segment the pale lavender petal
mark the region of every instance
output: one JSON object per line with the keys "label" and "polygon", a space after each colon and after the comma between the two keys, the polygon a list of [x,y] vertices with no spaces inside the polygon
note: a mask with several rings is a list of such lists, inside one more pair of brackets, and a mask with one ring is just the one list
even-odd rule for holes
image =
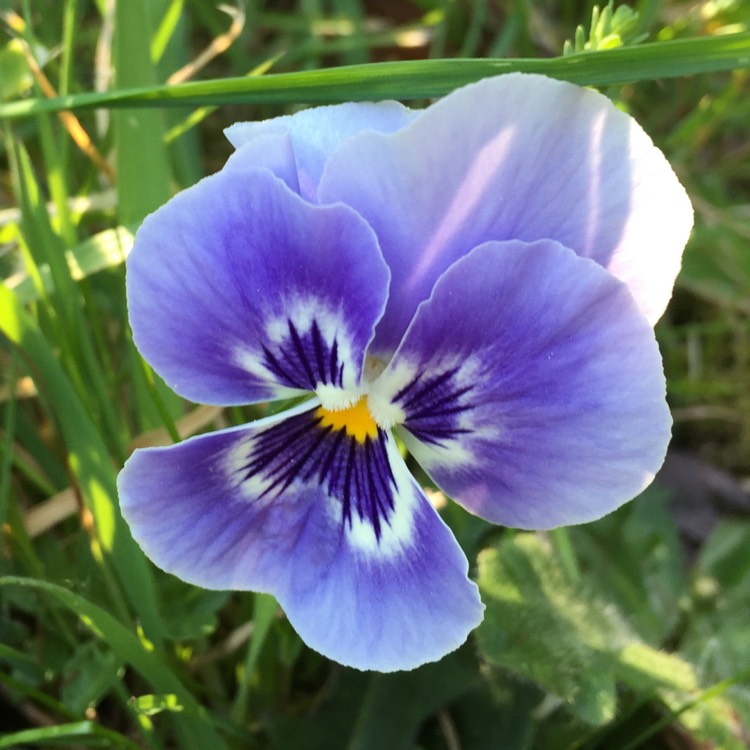
{"label": "pale lavender petal", "polygon": [[[416,112],[395,101],[348,103],[306,109],[292,115],[283,116],[264,121],[236,123],[225,130],[225,134],[235,148],[240,149],[265,136],[287,136],[286,144],[280,139],[264,144],[273,147],[268,151],[257,145],[251,153],[256,165],[270,168],[281,176],[280,172],[288,173],[290,162],[296,167],[300,195],[315,203],[318,184],[329,156],[344,142],[358,133],[370,131],[388,133],[401,129],[414,119]],[[282,165],[279,156],[284,152],[291,161]]]}
{"label": "pale lavender petal", "polygon": [[386,671],[409,669],[438,658],[458,647],[481,619],[483,609],[475,585],[467,577],[467,562],[454,538],[407,471],[392,437],[380,430],[375,438],[359,441],[338,430],[323,427],[315,404],[305,404],[290,412],[237,429],[201,436],[171,447],[139,450],[129,459],[118,480],[122,509],[135,538],[155,564],[187,581],[207,588],[263,591],[274,594],[306,644],[340,663],[359,668]]}
{"label": "pale lavender petal", "polygon": [[552,241],[487,243],[455,263],[439,280],[430,300],[421,306],[397,353],[367,396],[374,414],[383,422],[403,423],[406,446],[435,481],[451,497],[487,520],[516,527],[541,529],[594,520],[631,499],[649,484],[662,462],[670,436],[671,417],[665,401],[665,383],[659,351],[651,328],[625,286],[596,264]]}
{"label": "pale lavender petal", "polygon": [[374,351],[387,354],[395,349],[419,302],[427,298],[438,276],[456,260],[484,241],[553,239],[604,266],[628,285],[641,310],[652,323],[659,318],[669,298],[692,222],[691,204],[663,155],[634,120],[597,92],[535,75],[512,74],[485,80],[458,90],[427,109],[410,126],[390,135],[368,133],[349,140],[330,158],[319,188],[319,202],[343,201],[357,210],[375,230],[393,276],[388,309],[378,328]]}
{"label": "pale lavender petal", "polygon": [[300,193],[299,178],[291,138],[288,132],[262,134],[243,145],[230,155],[222,171],[231,171],[241,174],[254,171],[260,168],[268,169],[277,177],[283,180],[288,187],[296,193]]}
{"label": "pale lavender petal", "polygon": [[223,171],[184,191],[144,221],[127,262],[127,288],[130,321],[138,350],[176,392],[194,401],[218,404],[239,404],[287,396],[306,390],[326,390],[347,393],[358,390],[364,354],[387,297],[388,272],[371,229],[347,206],[318,207],[308,204],[269,172],[259,169]]}

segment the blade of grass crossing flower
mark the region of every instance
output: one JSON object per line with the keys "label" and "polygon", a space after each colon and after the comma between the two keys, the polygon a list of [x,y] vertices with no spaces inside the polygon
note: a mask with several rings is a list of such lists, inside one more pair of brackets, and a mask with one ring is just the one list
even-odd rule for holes
{"label": "blade of grass crossing flower", "polygon": [[[164,140],[168,144],[176,140],[186,132],[194,127],[215,111],[219,106],[210,106],[199,108],[190,113],[183,121],[173,126],[165,133]],[[266,60],[248,72],[248,76],[257,76],[264,75],[280,59],[284,56],[283,51]]]}
{"label": "blade of grass crossing flower", "polygon": [[[102,93],[87,93],[50,100],[37,99],[0,104],[0,119],[10,119],[28,116],[38,112],[91,107],[154,107],[194,105],[203,106],[244,102],[285,103],[313,103],[378,100],[393,98],[407,100],[441,96],[462,85],[490,76],[513,72],[535,72],[586,86],[607,86],[663,78],[702,74],[750,67],[750,33],[733,34],[658,42],[545,59],[466,59],[399,61],[278,74],[254,78],[231,78],[187,83],[175,86],[164,85],[123,90],[124,82],[120,82],[120,89]],[[121,4],[134,9],[139,3]]]}
{"label": "blade of grass crossing flower", "polygon": [[[150,111],[139,110],[131,112],[117,112],[114,123],[120,222],[125,225],[139,223],[144,216],[166,201],[170,194],[170,175],[166,151],[163,141],[164,125],[161,113]],[[120,88],[154,85],[156,81],[154,68],[151,59],[151,14],[164,6],[163,2],[150,3],[143,0],[131,0],[116,4],[116,29],[115,52],[116,84]]]}
{"label": "blade of grass crossing flower", "polygon": [[[99,434],[49,345],[34,321],[22,308],[9,290],[0,286],[0,332],[21,349],[32,363],[39,389],[45,391],[69,453],[70,465],[84,500],[94,518],[97,541],[103,553],[101,568],[105,575],[111,561],[148,637],[159,647],[161,643],[162,626],[152,577],[144,557],[133,541],[128,529],[119,512],[114,474],[107,450]],[[117,603],[119,586],[109,590]]]}
{"label": "blade of grass crossing flower", "polygon": [[143,677],[157,692],[174,694],[185,709],[184,713],[172,716],[175,730],[180,736],[180,747],[188,748],[222,750],[226,746],[211,726],[210,720],[178,678],[155,652],[151,651],[133,634],[106,611],[67,589],[45,581],[8,576],[0,579],[0,586],[22,586],[38,590],[56,598],[68,609],[79,617],[87,627],[112,648],[114,652]]}

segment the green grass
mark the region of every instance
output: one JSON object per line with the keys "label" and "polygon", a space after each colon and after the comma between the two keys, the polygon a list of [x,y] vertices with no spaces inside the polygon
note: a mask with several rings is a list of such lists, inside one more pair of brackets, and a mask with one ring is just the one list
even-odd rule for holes
{"label": "green grass", "polygon": [[[221,167],[231,150],[220,131],[234,120],[267,118],[312,103],[396,97],[418,104],[480,77],[515,70],[541,72],[601,89],[637,118],[668,157],[693,198],[697,221],[671,305],[658,327],[675,421],[674,447],[711,463],[735,490],[750,474],[750,12],[746,1],[639,0],[629,23],[590,31],[591,1],[473,0],[243,2],[244,26],[233,44],[177,86],[166,80],[230,27],[231,17],[205,0],[128,0],[109,13],[104,0],[0,0],[0,209],[0,579],[0,747],[226,748],[479,750],[490,746],[548,750],[631,750],[689,745],[742,749],[750,732],[750,692],[747,609],[750,604],[750,520],[740,510],[708,500],[720,523],[689,549],[680,542],[681,501],[654,490],[601,522],[551,535],[502,533],[450,506],[444,514],[470,558],[489,606],[487,622],[459,653],[409,674],[371,675],[339,667],[303,646],[270,596],[197,590],[155,569],[136,546],[120,514],[114,478],[132,447],[248,420],[254,409],[202,410],[177,398],[135,351],[127,323],[123,263],[140,220],[176,192]],[[108,168],[96,163],[72,138],[60,110],[72,110]],[[58,96],[50,97],[33,77],[22,47],[30,48]],[[531,634],[511,648],[506,639],[532,622]],[[570,611],[587,614],[579,623],[566,618]],[[566,39],[579,51],[562,55]]]}

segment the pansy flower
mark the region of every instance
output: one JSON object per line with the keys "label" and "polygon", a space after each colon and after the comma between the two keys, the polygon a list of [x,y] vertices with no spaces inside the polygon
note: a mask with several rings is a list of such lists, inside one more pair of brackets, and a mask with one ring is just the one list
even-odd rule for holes
{"label": "pansy flower", "polygon": [[632,498],[648,485],[662,462],[671,431],[662,366],[652,327],[667,304],[693,218],[689,201],[666,161],[637,123],[596,92],[533,75],[505,75],[464,87],[420,112],[391,102],[320,107],[261,123],[239,123],[227,131],[236,150],[220,172],[183,191],[144,221],[127,264],[128,307],[135,343],[144,357],[177,393],[193,401],[231,406],[296,398],[294,406],[251,423],[198,436],[169,447],[137,450],[118,477],[122,511],[143,551],[162,569],[205,588],[271,592],[306,644],[344,665],[386,671],[412,668],[455,650],[482,618],[483,607],[464,554],[406,465],[414,460],[451,499],[493,523],[532,530],[595,520]]}

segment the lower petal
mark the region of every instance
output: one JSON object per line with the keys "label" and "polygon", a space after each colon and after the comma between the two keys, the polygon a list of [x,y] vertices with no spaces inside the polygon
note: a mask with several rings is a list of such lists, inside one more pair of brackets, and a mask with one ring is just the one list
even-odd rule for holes
{"label": "lower petal", "polygon": [[317,404],[308,402],[292,411],[242,427],[193,438],[175,446],[137,451],[128,461],[118,481],[123,513],[137,541],[155,564],[185,580],[207,588],[265,591],[275,595],[298,633],[309,646],[340,663],[362,669],[389,671],[412,668],[439,658],[458,647],[480,621],[483,609],[475,585],[467,577],[467,562],[455,539],[409,474],[390,435],[381,431],[375,439],[358,439],[321,425]]}
{"label": "lower petal", "polygon": [[516,527],[541,529],[593,520],[615,509],[647,487],[663,461],[670,434],[671,420],[665,399],[665,381],[654,333],[625,286],[593,262],[550,240],[533,243],[511,242],[484,244],[453,265],[439,280],[429,301],[420,307],[390,365],[373,385],[368,397],[380,422],[403,423],[408,449],[444,491],[473,512],[493,522]]}

